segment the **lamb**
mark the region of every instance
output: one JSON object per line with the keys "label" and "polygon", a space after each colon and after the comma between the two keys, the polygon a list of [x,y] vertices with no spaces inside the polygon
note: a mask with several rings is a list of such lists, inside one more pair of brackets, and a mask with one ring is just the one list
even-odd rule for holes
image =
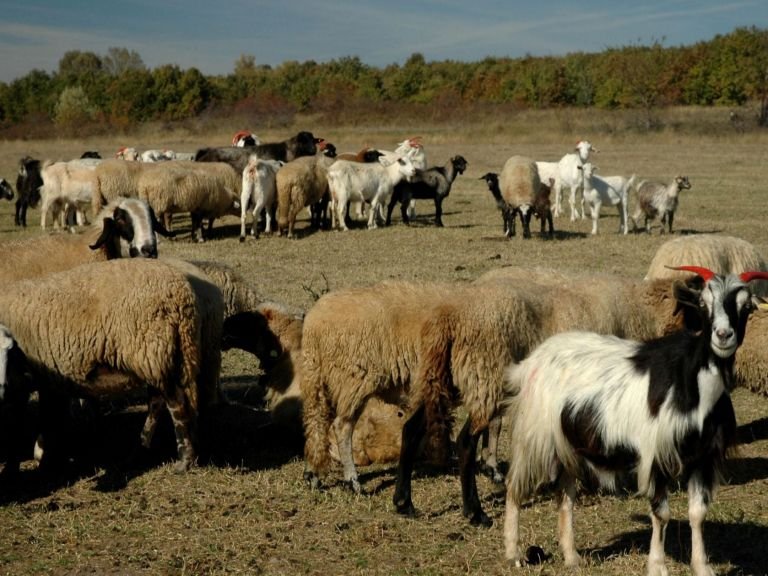
{"label": "lamb", "polygon": [[379,163],[364,164],[341,160],[335,162],[328,170],[328,182],[332,204],[333,228],[337,219],[340,230],[348,230],[345,219],[347,205],[350,200],[368,201],[371,205],[368,223],[368,228],[377,228],[376,218],[379,205],[384,204],[389,200],[395,185],[404,179],[409,181],[416,171],[410,157],[406,156],[388,165],[383,164],[383,157],[379,159]]}
{"label": "lamb", "polygon": [[[659,247],[651,261],[645,279],[678,279],[687,278],[691,274],[684,272],[676,271],[673,267],[693,261],[719,274],[734,274],[749,270],[768,271],[768,266],[762,256],[753,245],[742,239],[730,236],[710,234],[699,234],[685,236],[667,241]],[[756,281],[752,288],[755,294],[762,297],[768,296],[768,282]]]}
{"label": "lamb", "polygon": [[0,294],[0,322],[8,327],[26,357],[40,396],[42,434],[46,445],[45,458],[61,457],[60,446],[64,430],[57,429],[57,421],[67,396],[98,397],[105,394],[124,393],[147,386],[150,392],[150,408],[141,441],[147,448],[151,441],[158,411],[165,403],[173,420],[179,458],[176,470],[185,470],[194,463],[196,456],[195,426],[198,414],[206,408],[203,394],[219,384],[202,381],[206,378],[217,378],[223,304],[219,290],[198,277],[192,277],[163,262],[120,260],[94,263],[32,280],[20,281]]}
{"label": "lamb", "polygon": [[283,163],[276,161],[259,159],[257,155],[252,155],[243,172],[241,194],[240,198],[241,220],[240,242],[244,242],[246,234],[246,218],[248,210],[252,206],[252,220],[251,235],[258,239],[258,217],[263,209],[265,212],[266,225],[265,232],[270,234],[276,198],[276,176]]}
{"label": "lamb", "polygon": [[578,191],[582,190],[583,184],[583,176],[580,167],[588,161],[590,153],[599,151],[588,141],[582,140],[576,144],[575,153],[570,153],[563,156],[558,163],[558,173],[555,184],[555,216],[559,216],[563,213],[562,204],[562,193],[563,187],[569,188],[570,220],[575,221],[577,217],[585,218],[583,196],[581,203],[581,211],[576,206],[576,196]]}
{"label": "lamb", "polygon": [[260,158],[266,160],[270,159],[285,162],[289,162],[301,156],[314,156],[317,152],[317,144],[323,140],[315,137],[311,132],[301,131],[294,136],[282,142],[260,144],[255,146],[242,148],[227,147],[219,148],[205,148],[198,150],[195,156],[195,161],[202,162],[227,162],[233,167],[241,175],[251,154],[256,154]]}
{"label": "lamb", "polygon": [[506,237],[515,237],[515,216],[519,213],[523,228],[523,238],[530,238],[530,219],[532,215],[532,205],[537,192],[540,188],[540,181],[534,160],[521,156],[512,156],[505,163],[499,178],[499,187],[506,209],[502,213],[507,217],[506,228]]}
{"label": "lamb", "polygon": [[458,155],[453,157],[442,167],[435,167],[425,170],[417,170],[413,177],[410,181],[400,182],[395,186],[387,210],[386,225],[390,225],[392,211],[397,203],[401,202],[401,213],[403,222],[409,224],[408,209],[413,199],[433,199],[435,204],[435,225],[443,228],[442,215],[442,202],[449,195],[453,182],[457,176],[463,174],[467,166],[466,160],[462,156]]}
{"label": "lamb", "polygon": [[586,161],[580,168],[583,173],[583,200],[590,206],[592,221],[592,235],[597,234],[600,211],[603,204],[616,205],[618,210],[620,219],[619,233],[628,234],[628,219],[627,215],[630,190],[635,180],[634,174],[628,179],[622,176],[612,176],[604,177],[596,176],[597,167]]}
{"label": "lamb", "polygon": [[121,257],[123,253],[122,242],[127,245],[127,255],[134,257],[157,258],[157,239],[154,232],[167,233],[157,222],[146,203],[137,199],[116,199],[101,212],[93,225],[81,234],[63,234],[47,235],[6,243],[6,255],[0,262],[0,287],[22,279],[38,277],[84,264]]}
{"label": "lamb", "polygon": [[645,229],[650,235],[651,229],[650,223],[661,215],[661,233],[665,233],[664,226],[665,222],[671,235],[674,215],[678,205],[680,192],[692,188],[687,176],[678,175],[668,184],[651,181],[642,181],[637,188],[637,196],[638,202],[636,211],[632,217],[633,225],[633,230],[637,230],[637,223],[643,216],[645,223]]}
{"label": "lamb", "polygon": [[21,226],[26,227],[26,214],[29,207],[36,207],[40,200],[40,189],[43,184],[41,173],[41,164],[39,160],[26,156],[19,161],[19,168],[16,181],[16,189],[18,196],[15,205],[15,213],[14,222],[16,226]]}
{"label": "lamb", "polygon": [[[329,194],[329,188],[331,180],[331,169],[339,164],[335,160],[324,155],[320,154],[313,156],[305,156],[288,163],[276,175],[277,199],[277,223],[279,236],[286,230],[288,238],[293,238],[296,218],[302,209],[307,206],[312,207]],[[346,164],[354,166],[374,166],[371,164],[361,164],[343,161]]]}
{"label": "lamb", "polygon": [[574,543],[572,514],[577,481],[586,475],[594,477],[603,487],[615,488],[620,473],[635,472],[639,491],[651,499],[652,532],[647,573],[655,575],[665,574],[664,534],[670,515],[667,499],[667,485],[679,477],[687,480],[692,538],[691,567],[695,575],[714,574],[707,561],[702,532],[702,524],[729,447],[735,439],[736,419],[728,391],[733,387],[734,356],[744,336],[747,319],[757,303],[747,284],[754,278],[768,278],[768,273],[754,272],[721,277],[704,268],[685,266],[686,270],[697,273],[703,281],[699,288],[677,284],[674,296],[698,324],[696,331],[684,331],[659,339],[639,342],[585,332],[563,333],[548,339],[520,364],[509,369],[506,382],[519,391],[513,402],[512,463],[508,474],[504,533],[506,558],[518,567],[524,563],[519,544],[519,516],[521,503],[539,486],[557,480],[559,499],[559,539],[567,567],[581,562]]}
{"label": "lamb", "polygon": [[3,178],[0,178],[0,199],[4,199],[10,201],[12,201],[14,197],[14,191],[10,183]]}

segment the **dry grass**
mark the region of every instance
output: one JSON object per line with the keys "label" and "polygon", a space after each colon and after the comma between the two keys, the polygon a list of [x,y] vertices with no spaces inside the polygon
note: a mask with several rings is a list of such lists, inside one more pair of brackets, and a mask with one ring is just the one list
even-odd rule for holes
{"label": "dry grass", "polygon": [[[323,492],[309,492],[302,479],[302,463],[293,444],[283,445],[258,410],[232,405],[214,423],[218,446],[214,462],[179,477],[159,461],[138,469],[118,466],[137,438],[142,414],[130,413],[101,418],[84,443],[91,444],[95,468],[82,470],[67,483],[40,485],[27,462],[22,492],[7,495],[0,510],[0,574],[289,574],[510,574],[502,559],[503,494],[483,478],[479,484],[484,506],[495,522],[489,531],[470,527],[461,515],[458,475],[419,474],[414,483],[414,502],[421,514],[413,520],[395,515],[391,502],[395,469],[383,465],[362,470],[365,495],[356,496],[335,485]],[[470,164],[444,205],[445,230],[431,227],[432,207],[420,201],[416,224],[372,231],[359,228],[346,233],[307,233],[294,242],[271,236],[238,244],[238,220],[232,217],[217,224],[215,238],[203,245],[189,243],[186,236],[159,246],[162,254],[226,262],[238,268],[266,297],[306,308],[312,304],[314,293],[345,286],[363,285],[389,278],[468,281],[500,265],[544,265],[570,270],[612,272],[641,278],[663,238],[657,233],[617,237],[618,220],[615,209],[605,209],[598,238],[589,237],[590,224],[557,219],[557,239],[501,240],[501,220],[479,176],[499,169],[508,156],[519,153],[554,161],[580,138],[587,137],[601,149],[595,160],[603,174],[627,174],[666,179],[677,173],[687,173],[694,188],[683,195],[675,224],[680,233],[723,232],[744,238],[768,255],[764,182],[768,160],[768,135],[656,133],[643,136],[621,130],[628,120],[614,115],[521,113],[512,116],[448,125],[337,128],[302,124],[335,143],[340,151],[356,150],[365,144],[390,147],[407,135],[423,134],[430,163],[441,163],[454,154],[462,154]],[[719,492],[705,527],[710,556],[720,574],[766,574],[764,546],[768,538],[768,399],[740,390],[734,396],[738,419],[747,440],[731,466],[731,482]],[[576,513],[576,543],[588,561],[580,574],[623,574],[643,571],[650,531],[647,502],[628,496],[584,496],[580,498]],[[144,133],[132,140],[0,142],[0,176],[14,180],[17,161],[25,153],[40,158],[70,158],[89,148],[108,153],[125,144],[186,150],[226,142],[237,127],[224,127],[218,135]],[[555,512],[550,500],[543,496],[522,511],[523,542],[537,544],[555,557],[525,574],[562,574],[562,562],[555,538]],[[670,574],[686,574],[690,547],[684,489],[672,495],[673,521],[667,535]],[[256,367],[247,355],[226,354],[223,378],[229,386],[252,380]],[[29,212],[30,228],[22,232],[13,228],[11,204],[0,203],[0,241],[39,234],[39,211]],[[157,460],[171,458],[172,448],[159,442]],[[689,111],[674,111],[676,122],[691,122]],[[284,138],[286,133],[258,133],[263,138]],[[189,222],[179,218],[183,232]]]}

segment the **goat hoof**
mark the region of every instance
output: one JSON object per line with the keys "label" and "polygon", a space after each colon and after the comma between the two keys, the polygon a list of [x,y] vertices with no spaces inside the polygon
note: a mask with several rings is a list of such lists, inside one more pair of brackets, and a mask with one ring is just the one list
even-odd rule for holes
{"label": "goat hoof", "polygon": [[491,527],[493,523],[492,519],[485,514],[482,510],[481,510],[472,514],[466,514],[472,526],[477,526],[487,528]]}
{"label": "goat hoof", "polygon": [[239,241],[240,243],[244,243],[245,241],[245,236],[240,236]]}
{"label": "goat hoof", "polygon": [[357,479],[353,479],[351,480],[347,480],[346,479],[345,484],[347,488],[352,490],[355,494],[360,494],[362,493],[362,489],[360,484],[358,480]]}
{"label": "goat hoof", "polygon": [[416,510],[412,503],[413,502],[409,499],[406,501],[395,501],[396,512],[401,515],[405,516],[412,517],[416,516]]}

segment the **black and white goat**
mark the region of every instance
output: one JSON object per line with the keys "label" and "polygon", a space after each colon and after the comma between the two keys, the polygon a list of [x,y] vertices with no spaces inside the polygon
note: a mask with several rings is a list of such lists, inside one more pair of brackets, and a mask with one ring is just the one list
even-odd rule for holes
{"label": "black and white goat", "polygon": [[437,166],[424,170],[418,170],[410,181],[403,180],[395,186],[387,209],[386,226],[391,225],[391,215],[396,204],[400,201],[402,219],[405,224],[409,223],[408,209],[414,199],[433,199],[435,204],[435,225],[443,228],[442,215],[442,202],[449,194],[455,178],[466,170],[467,162],[461,155],[453,156],[444,166]]}
{"label": "black and white goat", "polygon": [[0,199],[5,199],[11,201],[14,197],[14,191],[12,187],[8,181],[3,178],[0,178]]}
{"label": "black and white goat", "polygon": [[507,372],[508,383],[520,388],[513,402],[515,417],[511,465],[507,478],[506,513],[504,530],[506,559],[519,566],[525,562],[519,547],[519,512],[521,504],[538,486],[556,482],[559,496],[559,540],[567,566],[577,565],[580,559],[574,543],[572,514],[577,480],[587,474],[598,480],[603,487],[614,487],[619,473],[636,473],[638,492],[650,497],[652,530],[647,574],[658,576],[665,574],[664,534],[670,515],[667,499],[667,485],[678,477],[688,482],[689,518],[692,534],[691,569],[698,576],[714,574],[707,561],[702,532],[703,521],[737,425],[729,393],[732,387],[735,352],[744,339],[746,322],[757,302],[747,285],[750,280],[768,278],[766,271],[721,276],[701,267],[682,266],[677,269],[698,273],[698,286],[677,284],[674,293],[690,329],[644,343],[583,332],[564,333],[549,338],[519,365],[512,365]]}
{"label": "black and white goat", "polygon": [[36,207],[41,200],[40,189],[43,185],[41,173],[41,161],[27,156],[20,160],[19,165],[19,169],[16,182],[16,190],[18,195],[15,206],[15,216],[14,221],[16,226],[21,226],[26,227],[26,214],[29,207]]}

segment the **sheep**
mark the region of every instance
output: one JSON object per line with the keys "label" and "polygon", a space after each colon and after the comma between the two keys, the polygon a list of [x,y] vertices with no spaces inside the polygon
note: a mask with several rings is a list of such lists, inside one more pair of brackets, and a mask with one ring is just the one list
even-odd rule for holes
{"label": "sheep", "polygon": [[680,192],[692,188],[687,176],[678,175],[668,184],[651,181],[642,181],[637,188],[637,209],[632,217],[633,231],[637,231],[639,218],[644,218],[645,228],[648,234],[652,233],[650,223],[661,215],[661,234],[665,233],[664,225],[667,224],[669,233],[672,234],[672,229],[674,214],[678,206]]}
{"label": "sheep", "polygon": [[175,154],[172,150],[160,149],[149,149],[142,152],[139,156],[139,161],[144,162],[160,162],[175,159]]}
{"label": "sheep", "polygon": [[376,162],[380,157],[384,155],[381,151],[373,148],[365,147],[355,153],[346,153],[338,154],[336,158],[339,160],[345,160],[365,163]]}
{"label": "sheep", "polygon": [[583,200],[590,206],[592,221],[592,236],[597,234],[601,205],[606,204],[617,206],[620,218],[619,233],[628,234],[628,219],[627,215],[630,190],[636,177],[634,174],[628,179],[622,176],[610,176],[604,177],[596,176],[597,167],[587,161],[579,168],[583,173]]}
{"label": "sheep", "polygon": [[252,207],[252,218],[251,235],[257,238],[258,234],[257,222],[260,213],[264,208],[266,221],[265,232],[270,234],[276,198],[276,177],[278,170],[282,167],[282,163],[278,161],[259,159],[257,155],[252,155],[243,172],[240,201],[241,219],[240,242],[244,242],[246,234],[246,218],[249,207]]}
{"label": "sheep", "polygon": [[67,210],[71,208],[75,210],[77,215],[77,224],[81,226],[88,222],[83,209],[93,204],[93,191],[95,187],[95,168],[102,161],[97,159],[79,159],[67,162],[44,163],[41,173],[43,184],[40,190],[41,194],[41,228],[45,230],[48,213],[52,213],[53,221],[56,222],[57,213],[62,212],[66,215]]}
{"label": "sheep", "polygon": [[94,151],[90,150],[86,151],[81,154],[80,159],[102,159],[102,158],[98,151]]}
{"label": "sheep", "polygon": [[388,205],[386,221],[386,225],[390,225],[392,212],[396,204],[400,201],[402,219],[404,223],[409,224],[407,209],[413,199],[433,199],[435,204],[435,225],[443,228],[442,215],[442,202],[449,195],[452,184],[457,176],[463,174],[467,166],[466,160],[462,156],[458,155],[453,157],[443,167],[435,167],[425,170],[417,170],[413,177],[410,181],[400,182],[394,187],[392,196]]}
{"label": "sheep", "polygon": [[576,194],[583,188],[583,176],[579,167],[588,161],[590,153],[597,153],[598,151],[589,141],[581,140],[576,144],[575,153],[570,153],[563,156],[558,163],[558,173],[555,184],[555,206],[554,215],[559,216],[563,213],[562,204],[562,191],[563,187],[569,188],[570,220],[575,221],[577,217],[584,218],[583,196],[581,203],[581,211],[576,206]]}
{"label": "sheep", "polygon": [[149,447],[159,410],[165,403],[173,420],[179,459],[176,470],[185,470],[196,461],[195,429],[198,413],[206,407],[206,394],[217,386],[223,304],[220,291],[199,276],[186,274],[168,264],[155,260],[141,262],[120,259],[88,264],[41,278],[16,282],[0,294],[0,322],[8,327],[27,358],[40,399],[42,434],[46,444],[45,456],[49,459],[61,455],[55,448],[64,430],[57,429],[57,421],[64,400],[69,396],[97,397],[116,393],[124,394],[138,387],[149,387],[150,407],[142,435],[142,445]]}
{"label": "sheep", "polygon": [[[277,218],[278,236],[285,231],[288,238],[293,238],[296,218],[301,210],[305,207],[314,205],[329,195],[329,188],[331,181],[331,170],[340,163],[322,154],[313,156],[305,156],[288,163],[276,175],[277,199]],[[357,166],[374,166],[371,164],[360,164],[342,161],[346,164]]]}
{"label": "sheep", "polygon": [[110,159],[100,162],[94,170],[94,187],[92,201],[92,213],[96,214],[109,202],[119,197],[134,198],[139,198],[139,181],[140,175],[150,170],[160,170],[161,164],[152,163],[128,162]]}
{"label": "sheep", "polygon": [[499,178],[499,186],[502,197],[507,207],[504,213],[507,217],[506,236],[511,237],[515,236],[515,216],[519,213],[523,228],[523,238],[530,238],[530,219],[532,215],[532,205],[537,192],[540,188],[540,181],[534,160],[521,156],[512,156],[505,163]]}
{"label": "sheep", "polygon": [[18,196],[15,205],[14,225],[18,226],[27,227],[26,214],[29,207],[36,207],[40,200],[40,188],[43,184],[41,173],[41,161],[25,155],[19,162],[19,168],[16,181],[16,189]]}
{"label": "sheep", "polygon": [[387,202],[392,193],[394,186],[403,179],[410,180],[416,171],[410,159],[407,155],[391,164],[385,165],[380,158],[378,163],[359,163],[341,160],[335,162],[328,170],[328,182],[332,205],[333,227],[335,227],[337,218],[339,229],[348,230],[345,219],[347,205],[351,200],[368,201],[371,205],[368,223],[368,228],[377,228],[376,218],[378,206]]}
{"label": "sheep", "polygon": [[[748,270],[768,271],[768,264],[753,245],[742,239],[730,236],[710,234],[695,234],[669,240],[660,246],[652,258],[645,276],[645,280],[662,279],[680,279],[688,277],[689,273],[677,271],[670,267],[678,266],[692,261],[719,274],[738,273]],[[756,295],[764,297],[768,296],[768,282],[756,281],[752,288]]]}
{"label": "sheep", "polygon": [[707,561],[702,532],[702,524],[729,447],[735,440],[736,420],[729,393],[733,385],[734,354],[743,340],[747,318],[757,304],[747,285],[752,278],[768,278],[768,272],[748,272],[741,275],[719,276],[704,268],[684,266],[704,280],[700,288],[676,284],[675,298],[698,323],[698,330],[683,331],[658,339],[640,342],[586,332],[563,333],[547,339],[522,363],[508,369],[507,384],[519,391],[512,402],[515,415],[512,437],[512,461],[507,478],[504,536],[506,559],[519,567],[524,563],[519,544],[519,506],[538,486],[557,480],[559,499],[559,539],[567,567],[579,565],[580,559],[574,543],[572,514],[577,480],[592,475],[603,487],[615,488],[619,473],[635,472],[639,492],[651,499],[652,532],[647,573],[655,575],[666,574],[663,537],[670,515],[667,499],[667,485],[678,477],[687,480],[692,538],[691,567],[694,575],[714,574]]}
{"label": "sheep", "polygon": [[157,258],[157,239],[155,233],[168,234],[157,221],[147,204],[141,200],[120,198],[112,202],[101,212],[92,226],[81,234],[59,234],[42,236],[6,243],[6,256],[0,262],[0,287],[18,280],[42,276],[88,263],[121,257],[123,252],[122,243],[127,243],[127,255],[134,257]]}
{"label": "sheep", "polygon": [[0,199],[4,199],[10,201],[12,201],[14,197],[14,191],[10,183],[3,178],[0,178]]}
{"label": "sheep", "polygon": [[[534,197],[531,207],[533,214],[541,221],[541,234],[543,235],[545,231],[545,225],[548,225],[550,237],[554,234],[553,222],[551,206],[551,191],[554,185],[554,179],[549,178],[548,183],[541,182],[538,191]],[[514,219],[514,213],[504,200],[501,194],[497,173],[489,172],[478,178],[485,181],[496,203],[502,214],[503,226],[504,235],[507,235],[510,227],[509,221]]]}
{"label": "sheep", "polygon": [[282,142],[266,143],[244,148],[225,147],[221,148],[205,148],[198,150],[195,156],[195,161],[202,162],[226,162],[233,166],[237,172],[241,174],[245,167],[251,154],[256,154],[262,159],[268,159],[289,162],[301,156],[314,156],[317,152],[317,144],[323,140],[315,137],[311,132],[301,131],[294,136]]}

